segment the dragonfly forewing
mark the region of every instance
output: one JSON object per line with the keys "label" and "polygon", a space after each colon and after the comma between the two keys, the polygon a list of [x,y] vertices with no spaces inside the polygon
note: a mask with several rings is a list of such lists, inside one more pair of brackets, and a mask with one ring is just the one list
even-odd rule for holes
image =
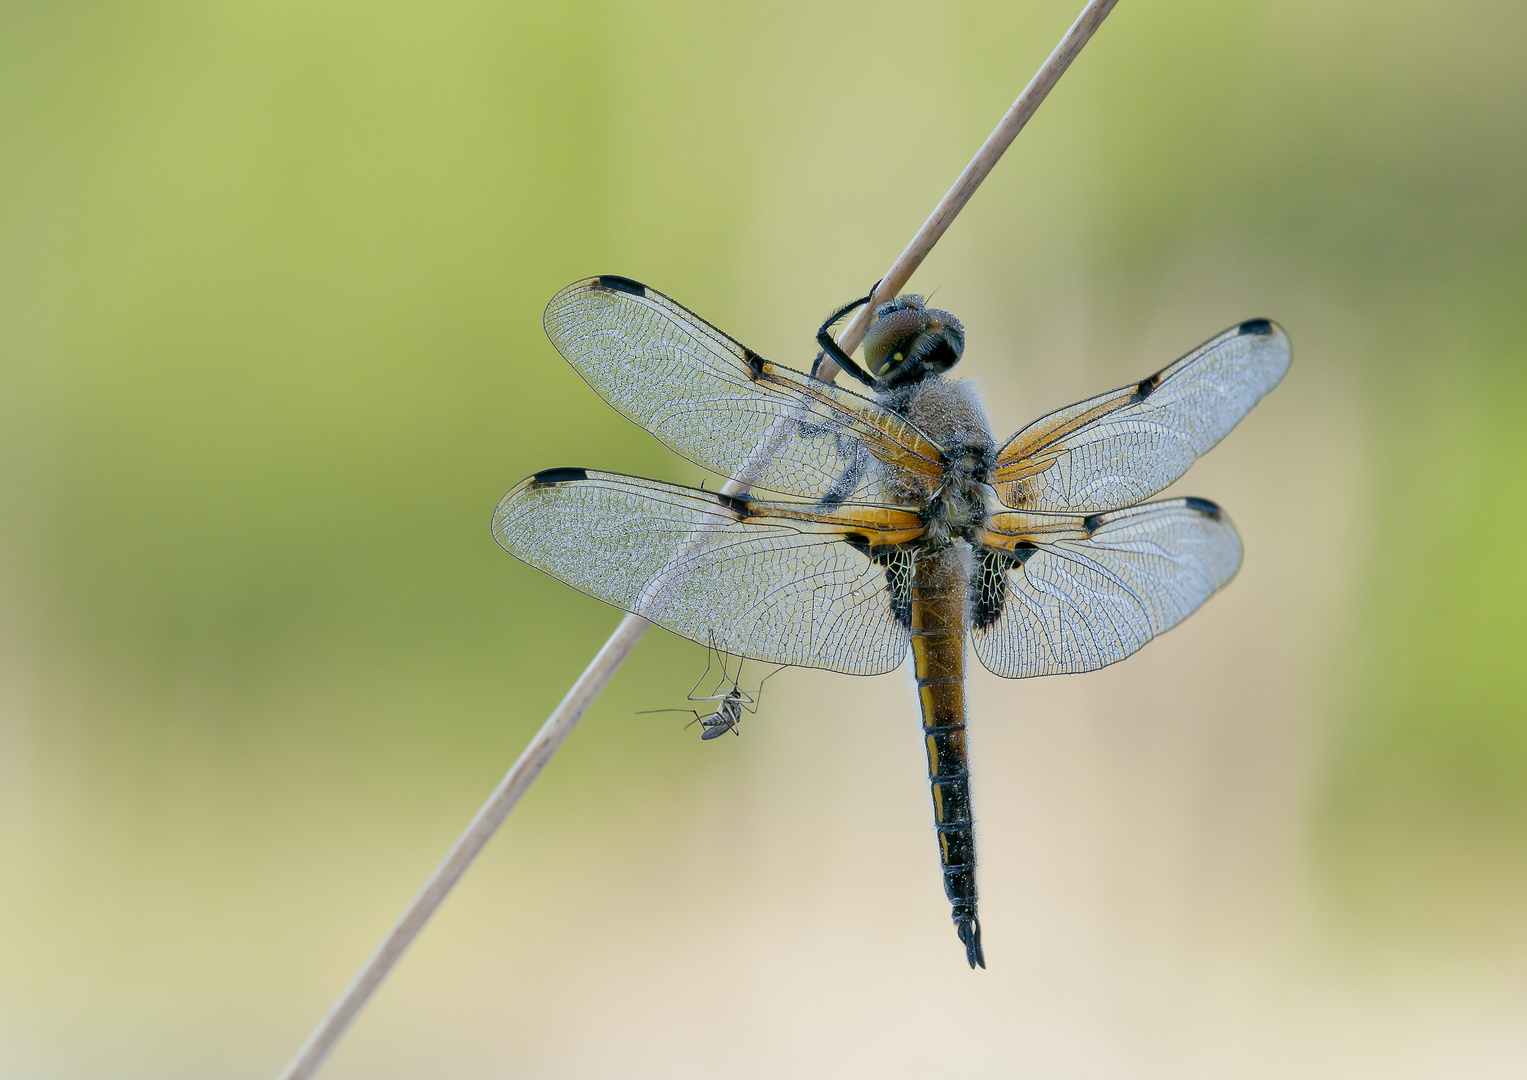
{"label": "dragonfly forewing", "polygon": [[944,450],[901,416],[866,398],[766,360],[665,295],[629,279],[606,276],[577,281],[554,296],[545,313],[546,330],[556,348],[604,400],[680,454],[724,477],[746,472],[747,484],[817,501],[870,501],[882,498],[887,469],[935,477],[942,471]]}

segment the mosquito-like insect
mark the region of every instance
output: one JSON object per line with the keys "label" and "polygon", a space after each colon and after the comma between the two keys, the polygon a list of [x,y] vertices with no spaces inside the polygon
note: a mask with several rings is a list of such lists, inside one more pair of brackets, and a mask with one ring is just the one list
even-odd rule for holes
{"label": "mosquito-like insect", "polygon": [[[690,713],[694,718],[688,726],[698,723],[702,726],[701,740],[712,740],[730,731],[740,736],[737,728],[742,719],[743,713],[756,714],[764,683],[786,665],[777,667],[760,681],[758,687],[751,693],[740,690],[740,680],[743,662],[740,657],[735,677],[728,674],[726,654],[715,648],[713,643],[707,650],[707,667],[687,696],[687,700],[695,702],[720,702],[710,714],[701,714],[698,710],[677,708],[642,710],[637,715],[665,712]],[[712,652],[720,659],[722,671],[720,682],[716,686],[716,692],[710,695],[697,696],[698,689],[706,683],[712,667]]]}

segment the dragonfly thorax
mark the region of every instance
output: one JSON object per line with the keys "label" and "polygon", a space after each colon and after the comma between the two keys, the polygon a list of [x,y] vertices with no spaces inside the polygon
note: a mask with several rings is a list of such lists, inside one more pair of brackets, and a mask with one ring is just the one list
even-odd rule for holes
{"label": "dragonfly thorax", "polygon": [[900,413],[943,447],[947,456],[944,472],[935,482],[919,479],[920,487],[895,490],[896,498],[921,507],[927,530],[925,544],[934,550],[959,540],[970,541],[987,513],[987,478],[995,458],[995,444],[980,395],[972,383],[932,375],[911,386],[879,395],[882,403]]}

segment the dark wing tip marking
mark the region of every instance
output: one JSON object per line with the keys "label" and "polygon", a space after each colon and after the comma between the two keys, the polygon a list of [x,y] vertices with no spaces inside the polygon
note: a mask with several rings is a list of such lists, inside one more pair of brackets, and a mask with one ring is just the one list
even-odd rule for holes
{"label": "dark wing tip marking", "polygon": [[529,480],[538,487],[549,487],[553,484],[575,484],[582,480],[588,480],[588,469],[544,469]]}
{"label": "dark wing tip marking", "polygon": [[1223,517],[1223,510],[1215,503],[1206,499],[1195,497],[1185,497],[1183,501],[1185,507],[1191,510],[1217,521]]}
{"label": "dark wing tip marking", "polygon": [[598,286],[605,289],[621,292],[643,298],[647,297],[647,288],[643,284],[632,279],[616,275],[600,275],[597,279]]}
{"label": "dark wing tip marking", "polygon": [[567,483],[580,482],[588,479],[586,468],[562,467],[543,470],[536,473],[532,478],[532,483],[536,486],[552,486]]}
{"label": "dark wing tip marking", "polygon": [[1238,328],[1238,333],[1244,335],[1267,336],[1273,332],[1273,323],[1265,317],[1243,321]]}

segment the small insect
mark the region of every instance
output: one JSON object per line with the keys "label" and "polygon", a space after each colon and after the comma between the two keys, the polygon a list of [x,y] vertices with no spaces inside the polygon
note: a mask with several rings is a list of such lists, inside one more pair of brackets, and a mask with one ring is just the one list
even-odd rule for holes
{"label": "small insect", "polygon": [[[493,534],[509,553],[587,593],[732,656],[862,675],[891,672],[910,655],[917,686],[943,882],[969,966],[985,966],[977,908],[975,841],[963,687],[969,648],[993,674],[1009,679],[1091,671],[1123,659],[1181,621],[1234,576],[1243,557],[1237,530],[1218,505],[1194,496],[1144,502],[1178,479],[1284,377],[1292,356],[1288,337],[1273,321],[1254,318],[1231,327],[1151,376],[1048,414],[999,444],[973,384],[945,377],[965,353],[965,329],[954,316],[908,294],[877,306],[864,339],[863,368],[837,347],[829,327],[870,298],[843,306],[817,332],[821,352],[862,385],[866,397],[767,360],[669,298],[632,279],[608,275],[576,282],[554,296],[545,313],[545,328],[560,353],[609,404],[697,465],[795,499],[725,494],[579,467],[538,472],[507,493],[494,514]],[[734,728],[746,704],[735,681],[706,725],[705,738]]]}
{"label": "small insect", "polygon": [[[694,718],[688,726],[699,723],[702,729],[701,738],[706,742],[729,732],[740,735],[737,729],[744,713],[756,714],[761,698],[763,683],[784,668],[780,666],[761,680],[757,689],[751,693],[740,690],[743,659],[739,657],[736,675],[728,676],[726,654],[714,648],[714,643],[707,648],[707,667],[687,696],[687,700],[698,702],[720,702],[711,713],[702,715],[698,710],[677,708],[642,710],[638,715],[668,712],[690,713]],[[721,679],[712,695],[697,696],[698,689],[706,682],[712,668],[711,657],[712,653],[721,660]]]}

